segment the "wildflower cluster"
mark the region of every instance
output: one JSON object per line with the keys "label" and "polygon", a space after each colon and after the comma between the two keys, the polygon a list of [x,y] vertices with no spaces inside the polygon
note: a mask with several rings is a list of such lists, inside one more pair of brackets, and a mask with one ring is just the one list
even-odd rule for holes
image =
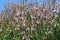
{"label": "wildflower cluster", "polygon": [[[59,36],[60,37],[60,18],[58,14],[60,14],[60,12],[57,12],[57,10],[56,9],[53,9],[53,10],[51,9],[51,11],[50,12],[48,8],[43,8],[38,6],[38,3],[37,2],[35,6],[33,6],[33,4],[30,3],[29,6],[33,6],[33,7],[30,8],[27,5],[16,5],[16,4],[13,4],[12,7],[8,8],[8,9],[4,10],[0,13],[3,14],[0,19],[0,40],[60,40]],[[11,10],[10,8],[12,8]],[[8,10],[8,12],[6,10]],[[12,10],[12,11],[11,11]],[[8,13],[8,14],[7,14]],[[6,14],[7,14],[7,15]]]}

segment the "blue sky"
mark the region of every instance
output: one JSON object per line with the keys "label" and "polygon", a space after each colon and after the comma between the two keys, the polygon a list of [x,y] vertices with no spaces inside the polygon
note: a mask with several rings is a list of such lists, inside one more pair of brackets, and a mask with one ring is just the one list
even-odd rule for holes
{"label": "blue sky", "polygon": [[[1,12],[4,8],[4,4],[8,4],[8,1],[10,3],[14,2],[14,3],[18,1],[14,0],[0,0],[0,10]],[[42,2],[42,0],[38,0],[38,3]],[[35,1],[33,0],[32,0],[33,2]],[[59,1],[60,3],[60,0],[58,0]]]}

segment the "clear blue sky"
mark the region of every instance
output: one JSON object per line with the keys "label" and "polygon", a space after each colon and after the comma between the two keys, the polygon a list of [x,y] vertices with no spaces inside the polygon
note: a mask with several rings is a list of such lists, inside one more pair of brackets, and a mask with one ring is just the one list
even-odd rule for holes
{"label": "clear blue sky", "polygon": [[[16,0],[8,0],[10,1],[6,0],[0,0],[0,11],[2,11],[4,7],[4,4],[7,4],[9,2],[10,3],[18,1]],[[42,0],[38,0],[39,4]],[[33,2],[35,1],[33,0],[32,0]],[[59,1],[60,1],[60,0],[57,0]]]}

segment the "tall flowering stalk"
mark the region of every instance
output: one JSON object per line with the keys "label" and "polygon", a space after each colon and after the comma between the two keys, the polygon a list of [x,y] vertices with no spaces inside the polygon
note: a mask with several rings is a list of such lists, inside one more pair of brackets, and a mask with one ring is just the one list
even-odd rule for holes
{"label": "tall flowering stalk", "polygon": [[[60,9],[57,13],[56,7],[55,9],[56,4],[55,6],[55,1],[53,0],[52,2],[49,0],[48,0],[48,4],[47,5],[46,0],[42,0],[44,1],[40,4],[43,4],[39,6],[39,4],[37,0],[35,0],[35,1],[34,5],[32,0],[30,0],[32,1],[28,3],[28,1],[26,0],[20,0],[20,4],[18,4],[20,5],[13,3],[10,5],[7,6],[7,8],[5,4],[5,9],[1,12],[0,19],[0,40],[60,40],[59,36],[60,38],[59,34],[60,36],[60,17],[59,19],[60,15],[59,17],[60,11],[59,13]],[[6,15],[7,14],[9,15]]]}

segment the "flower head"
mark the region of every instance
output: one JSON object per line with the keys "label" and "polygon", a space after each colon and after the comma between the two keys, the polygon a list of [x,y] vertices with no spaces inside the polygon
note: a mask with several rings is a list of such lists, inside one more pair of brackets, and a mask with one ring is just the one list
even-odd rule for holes
{"label": "flower head", "polygon": [[2,28],[0,28],[0,33],[2,30]]}

